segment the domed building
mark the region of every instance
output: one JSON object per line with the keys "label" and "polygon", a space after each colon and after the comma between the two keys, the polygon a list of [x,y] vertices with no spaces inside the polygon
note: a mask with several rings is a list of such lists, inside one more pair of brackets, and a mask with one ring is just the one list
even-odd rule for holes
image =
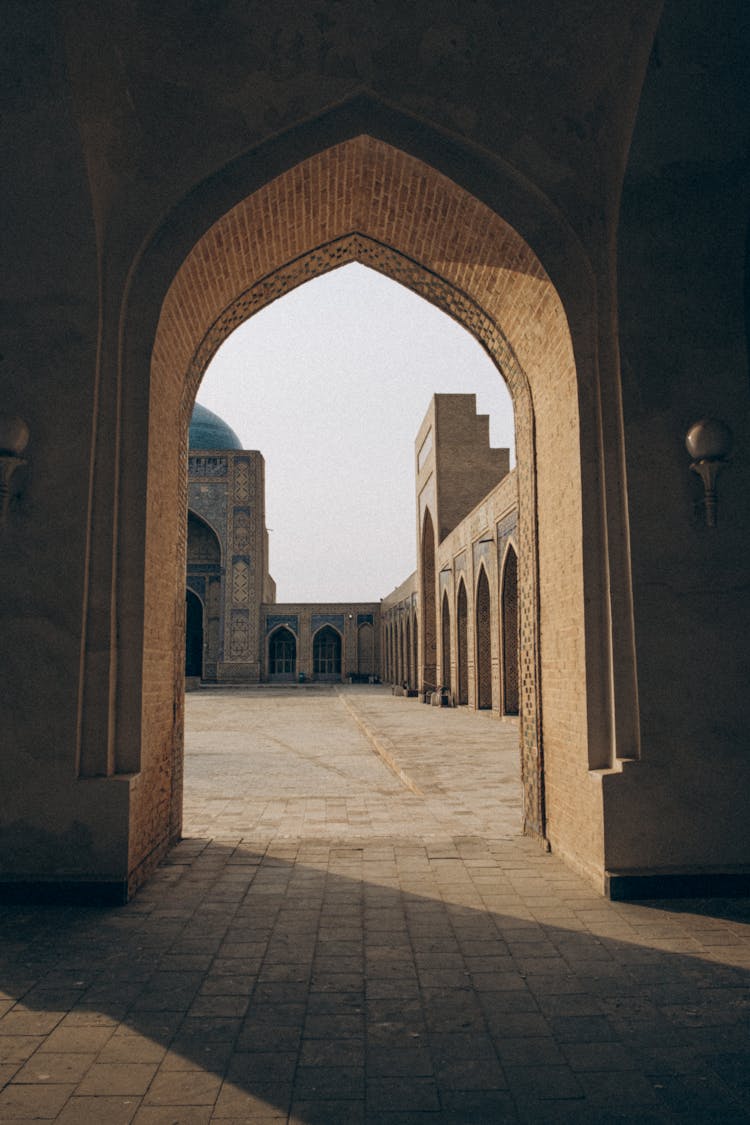
{"label": "domed building", "polygon": [[186,675],[190,680],[248,682],[258,682],[261,677],[258,637],[260,603],[275,601],[275,585],[268,573],[268,539],[265,523],[264,464],[261,453],[242,449],[240,439],[224,420],[200,404],[195,405],[189,431],[186,621]]}
{"label": "domed building", "polygon": [[189,448],[199,450],[217,449],[228,450],[238,450],[242,448],[240,440],[236,434],[226,422],[209,409],[196,402],[194,407],[189,430]]}
{"label": "domed building", "polygon": [[380,603],[276,603],[276,586],[268,571],[268,535],[265,523],[265,462],[260,452],[243,449],[239,437],[222,418],[196,402],[189,430],[186,601],[186,678],[189,686],[207,683],[291,682],[297,680],[338,681],[377,675],[380,667]]}

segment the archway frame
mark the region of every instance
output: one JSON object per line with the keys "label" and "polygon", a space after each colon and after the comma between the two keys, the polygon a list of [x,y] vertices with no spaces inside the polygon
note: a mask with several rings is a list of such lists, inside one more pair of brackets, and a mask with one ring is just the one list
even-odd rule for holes
{"label": "archway frame", "polygon": [[[495,705],[493,687],[493,656],[494,648],[492,632],[493,606],[493,592],[487,568],[483,559],[478,568],[474,584],[473,605],[474,694],[477,709],[493,710]],[[482,581],[486,592],[487,605],[486,610],[486,620],[480,629],[480,592]],[[483,661],[480,649],[484,638],[488,647],[487,662]],[[489,706],[486,702],[486,691],[489,691]],[[486,629],[486,638],[483,637]]]}
{"label": "archway frame", "polygon": [[338,675],[340,679],[345,667],[346,647],[344,634],[335,626],[328,621],[318,627],[312,634],[310,640],[310,650],[312,662],[312,671],[313,677],[320,674],[315,671],[316,651],[316,642],[323,634],[332,634],[336,637],[338,646],[338,661],[339,665],[338,672],[326,673],[320,673],[322,675]]}
{"label": "archway frame", "polygon": [[299,637],[293,628],[287,623],[279,623],[269,632],[265,639],[264,648],[264,661],[263,666],[266,675],[270,678],[271,674],[271,649],[273,641],[280,633],[285,632],[290,634],[294,641],[295,647],[295,654],[294,658],[295,670],[289,675],[296,676],[299,665],[299,649],[300,641]]}
{"label": "archway frame", "polygon": [[437,547],[434,520],[430,505],[426,503],[420,515],[418,572],[419,578],[419,592],[422,616],[422,627],[418,654],[417,687],[420,692],[429,693],[436,691],[439,686],[437,682],[437,570],[436,565]]}
{"label": "archway frame", "polygon": [[193,508],[188,507],[187,514],[187,522],[191,519],[204,526],[211,534],[215,540],[217,545],[219,556],[218,563],[223,568],[225,564],[225,549],[220,536],[207,518],[194,510]]}
{"label": "archway frame", "polygon": [[[139,794],[130,786],[131,874],[148,851],[149,863],[179,831],[182,676],[175,671],[175,638],[183,636],[184,608],[150,615],[148,571],[173,560],[176,575],[185,561],[176,518],[184,510],[181,465],[194,393],[210,355],[239,321],[306,280],[350,261],[359,261],[407,285],[465,325],[493,357],[511,389],[525,386],[525,394],[514,395],[517,433],[525,431],[532,458],[519,457],[519,533],[538,545],[536,489],[542,487],[543,512],[551,510],[549,478],[536,480],[539,466],[548,465],[546,432],[538,459],[539,421],[528,381],[539,391],[541,370],[535,359],[545,332],[519,330],[518,310],[525,303],[541,326],[549,318],[557,324],[555,378],[564,368],[573,378],[563,397],[574,413],[565,422],[571,432],[575,474],[569,490],[576,500],[573,534],[581,549],[571,568],[579,584],[572,608],[585,637],[578,736],[594,769],[638,754],[638,718],[618,366],[606,307],[592,315],[602,294],[583,249],[552,207],[507,167],[483,161],[424,128],[417,134],[396,115],[365,103],[329,115],[269,145],[266,164],[248,156],[204,183],[170,213],[132,270],[115,337],[108,326],[103,354],[116,355],[113,382],[103,375],[94,456],[108,466],[92,489],[85,625],[83,633],[78,758],[80,776],[140,775]],[[387,151],[402,178],[398,192],[379,179],[388,215],[371,229],[354,212],[323,225],[330,237],[322,242],[311,221],[282,223],[284,246],[272,247],[275,209],[267,207],[253,234],[262,260],[243,259],[251,285],[240,286],[212,312],[199,307],[197,280],[209,267],[209,241],[217,235],[234,259],[237,230],[225,226],[230,211],[284,182],[309,220],[311,197],[320,208],[309,174],[311,163],[341,153],[355,170],[364,150]],[[157,756],[168,742],[173,747],[172,822],[160,840],[144,837],[139,822],[154,821],[153,809],[139,812],[150,780],[165,771]],[[541,699],[536,697],[533,717],[522,719],[524,774],[541,768]],[[524,640],[524,659],[531,661],[530,685],[539,696],[539,612],[529,614],[533,634]],[[87,638],[104,605],[110,606],[110,642],[104,660]],[[526,830],[544,835],[540,786],[524,809]],[[525,605],[538,600],[537,551],[526,553]],[[415,224],[417,213],[442,229],[442,242],[437,248]],[[574,822],[557,822],[563,851],[575,852]],[[176,320],[193,340],[188,354],[168,338]],[[496,261],[481,252],[490,226],[501,234]],[[347,193],[345,181],[327,176],[328,205]],[[112,477],[117,481],[117,510],[114,522],[107,492]],[[462,254],[444,248],[473,238],[481,243]],[[530,246],[543,246],[555,285]],[[148,465],[133,473],[147,436]],[[165,513],[176,520],[156,534],[155,523]],[[514,284],[492,287],[503,268]],[[141,712],[141,730],[132,735],[132,716]],[[546,747],[559,736],[547,721]],[[603,369],[608,390],[604,399],[599,379]],[[175,473],[157,478],[173,462]],[[175,406],[181,416],[175,433]]]}
{"label": "archway frame", "polygon": [[[352,262],[362,263],[420,295],[465,327],[490,355],[509,388],[514,408],[519,490],[519,536],[523,545],[525,569],[522,626],[524,637],[524,681],[528,686],[521,721],[521,756],[524,791],[524,823],[528,832],[543,837],[545,821],[541,732],[541,675],[539,645],[539,628],[537,510],[534,413],[529,383],[502,329],[468,294],[402,253],[357,231],[316,247],[303,256],[287,264],[240,294],[213,322],[206,331],[188,365],[181,402],[183,446],[200,381],[216,351],[237,326],[269,304],[313,278]],[[404,655],[404,677],[412,688],[411,655],[408,648]]]}
{"label": "archway frame", "polygon": [[[510,536],[505,546],[499,565],[498,596],[498,619],[500,626],[498,641],[500,661],[500,713],[514,716],[519,713],[518,706],[520,687],[520,679],[518,663],[518,585],[517,581],[518,549],[515,536]],[[511,554],[513,555],[516,572],[516,606],[515,610],[516,632],[513,650],[516,666],[515,709],[508,711],[507,645],[506,592],[507,570]]]}

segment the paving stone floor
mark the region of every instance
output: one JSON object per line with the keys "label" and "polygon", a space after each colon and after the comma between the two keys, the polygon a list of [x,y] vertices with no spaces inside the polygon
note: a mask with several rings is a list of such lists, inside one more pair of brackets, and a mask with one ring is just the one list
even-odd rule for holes
{"label": "paving stone floor", "polygon": [[188,696],[187,836],[129,906],[122,908],[4,907],[0,913],[0,1121],[52,1120],[72,1125],[183,1125],[284,1122],[300,1125],[467,1125],[471,1123],[750,1122],[750,908],[745,901],[701,900],[620,904],[605,901],[557,860],[518,835],[517,734],[511,726],[480,715],[437,711],[378,689],[203,692]]}

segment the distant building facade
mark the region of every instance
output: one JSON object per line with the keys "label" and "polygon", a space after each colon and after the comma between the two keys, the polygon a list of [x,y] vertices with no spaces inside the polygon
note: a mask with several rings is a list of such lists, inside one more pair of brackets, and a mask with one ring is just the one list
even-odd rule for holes
{"label": "distant building facade", "polygon": [[276,586],[268,571],[268,537],[265,521],[265,465],[261,453],[243,449],[235,432],[211,411],[196,403],[190,429],[186,596],[186,675],[189,683],[329,682],[382,680],[424,700],[518,715],[517,477],[509,468],[509,450],[490,447],[488,416],[477,414],[475,395],[436,394],[414,442],[418,524],[417,571],[380,603],[276,603]]}
{"label": "distant building facade", "polygon": [[418,530],[417,570],[381,602],[383,679],[422,699],[495,712],[505,716],[518,716],[519,640],[517,577],[517,474],[509,468],[509,450],[490,447],[488,415],[477,415],[475,395],[435,394],[414,443]]}
{"label": "distant building facade", "polygon": [[265,520],[265,462],[260,452],[243,449],[239,438],[223,420],[200,404],[195,405],[189,433],[186,601],[186,676],[188,683],[238,683],[367,680],[381,676],[380,603],[314,603],[276,604],[276,585],[268,570],[268,536]]}

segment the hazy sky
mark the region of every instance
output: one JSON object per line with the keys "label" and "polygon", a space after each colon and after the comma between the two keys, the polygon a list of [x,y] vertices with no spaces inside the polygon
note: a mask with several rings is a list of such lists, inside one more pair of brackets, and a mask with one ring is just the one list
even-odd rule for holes
{"label": "hazy sky", "polygon": [[476,393],[478,412],[490,414],[491,445],[513,447],[513,417],[509,393],[495,366],[472,336],[443,313],[405,288],[364,267],[352,263],[304,285],[253,316],[226,340],[206,371],[197,400],[220,415],[237,433],[245,448],[261,450],[266,462],[266,515],[270,541],[270,571],[277,583],[278,601],[378,601],[416,569],[416,525],[414,477],[414,439],[434,392]]}

